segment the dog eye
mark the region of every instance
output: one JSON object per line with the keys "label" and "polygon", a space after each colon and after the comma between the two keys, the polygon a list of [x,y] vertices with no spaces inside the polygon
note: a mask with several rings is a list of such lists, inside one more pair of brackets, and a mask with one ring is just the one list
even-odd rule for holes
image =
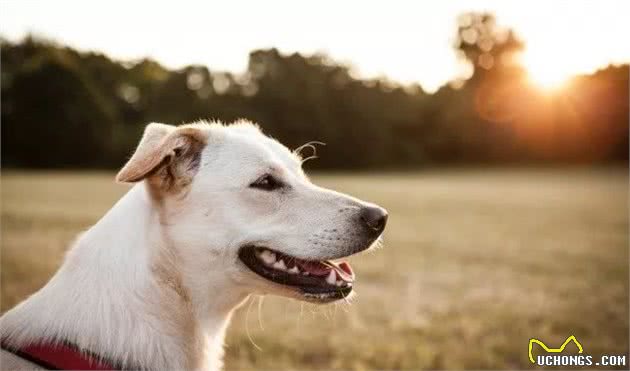
{"label": "dog eye", "polygon": [[260,178],[250,185],[250,187],[259,189],[267,191],[272,191],[282,187],[283,185],[282,183],[272,176],[267,174]]}

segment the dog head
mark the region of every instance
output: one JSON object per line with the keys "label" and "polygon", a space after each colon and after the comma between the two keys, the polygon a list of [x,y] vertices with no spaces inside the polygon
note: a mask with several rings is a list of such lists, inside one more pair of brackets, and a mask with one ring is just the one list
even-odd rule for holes
{"label": "dog head", "polygon": [[229,282],[252,293],[271,293],[314,302],[328,302],[344,298],[352,292],[354,273],[347,262],[334,261],[370,248],[381,236],[387,220],[387,213],[383,208],[313,184],[301,169],[301,158],[276,141],[266,136],[253,123],[241,122],[227,126],[201,123],[176,127],[162,124],[149,124],[135,153],[116,177],[121,182],[145,182],[159,216],[161,227],[182,262],[180,268],[201,281],[208,272],[220,272]]}

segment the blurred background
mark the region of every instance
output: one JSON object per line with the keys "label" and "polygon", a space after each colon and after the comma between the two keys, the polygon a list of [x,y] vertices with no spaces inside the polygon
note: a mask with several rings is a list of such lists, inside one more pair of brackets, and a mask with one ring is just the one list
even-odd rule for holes
{"label": "blurred background", "polygon": [[177,124],[203,119],[225,121],[246,118],[259,123],[265,132],[292,148],[314,140],[326,143],[305,166],[317,183],[384,205],[391,213],[383,250],[351,259],[358,276],[356,300],[334,306],[316,307],[278,298],[254,298],[238,312],[226,342],[226,369],[475,369],[530,368],[526,346],[531,336],[557,347],[570,335],[576,335],[587,354],[628,354],[629,283],[628,220],[628,176],[630,24],[625,19],[630,7],[626,1],[561,1],[541,3],[506,1],[366,2],[181,2],[173,3],[138,2],[2,1],[0,6],[2,203],[1,250],[1,307],[3,312],[42,286],[57,268],[74,236],[94,223],[129,188],[113,183],[114,172],[130,156],[147,122]]}

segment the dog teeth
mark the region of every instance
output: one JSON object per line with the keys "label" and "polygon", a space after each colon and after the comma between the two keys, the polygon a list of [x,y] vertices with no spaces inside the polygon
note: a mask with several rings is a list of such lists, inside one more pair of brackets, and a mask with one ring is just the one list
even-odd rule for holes
{"label": "dog teeth", "polygon": [[335,285],[336,281],[336,271],[333,269],[332,268],[329,274],[326,279],[326,282],[331,285]]}
{"label": "dog teeth", "polygon": [[[297,265],[291,264],[293,266],[289,269],[281,256],[278,256],[272,251],[264,249],[259,249],[256,253],[257,258],[267,266],[280,271],[286,272],[292,275],[299,275],[310,276],[310,272],[306,270],[301,270]],[[335,269],[331,269],[325,280],[327,284],[338,287],[351,286],[351,283],[344,281],[338,274]]]}
{"label": "dog teeth", "polygon": [[288,270],[283,260],[279,260],[273,264],[273,268],[284,271]]}
{"label": "dog teeth", "polygon": [[274,265],[275,260],[276,261],[276,254],[268,250],[265,250],[261,252],[259,256],[260,258],[265,264],[270,265]]}

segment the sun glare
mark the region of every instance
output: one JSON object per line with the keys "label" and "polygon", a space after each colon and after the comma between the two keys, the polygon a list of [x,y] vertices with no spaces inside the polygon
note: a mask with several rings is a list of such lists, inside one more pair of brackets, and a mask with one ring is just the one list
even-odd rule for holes
{"label": "sun glare", "polygon": [[565,58],[553,58],[548,55],[538,55],[529,53],[525,53],[522,57],[522,62],[527,71],[529,79],[536,85],[541,88],[548,90],[555,90],[563,87],[565,84],[575,73]]}

